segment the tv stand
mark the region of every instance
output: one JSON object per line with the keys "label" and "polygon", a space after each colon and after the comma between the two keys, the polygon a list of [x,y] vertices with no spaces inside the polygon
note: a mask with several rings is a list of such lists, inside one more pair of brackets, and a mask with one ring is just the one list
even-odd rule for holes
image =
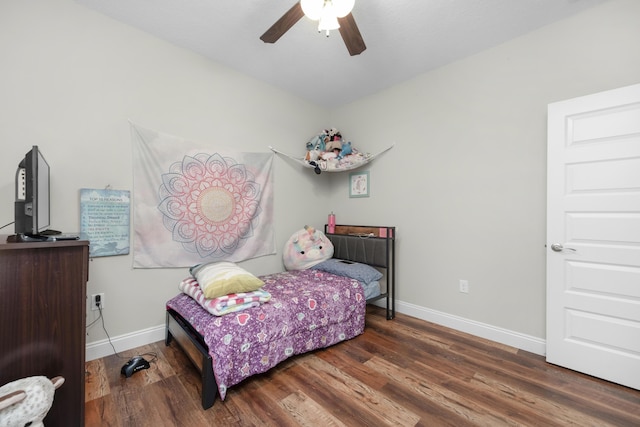
{"label": "tv stand", "polygon": [[45,242],[50,240],[50,236],[40,235],[30,235],[20,233],[22,234],[17,234],[8,236],[6,241],[9,243],[35,242]]}
{"label": "tv stand", "polygon": [[51,236],[60,235],[61,233],[61,231],[56,230],[52,229],[48,229],[43,231],[42,231],[38,234],[44,236]]}
{"label": "tv stand", "polygon": [[43,234],[34,235],[30,234],[21,234],[23,233],[8,236],[6,241],[9,243],[39,242],[50,242],[68,240],[78,240],[80,235],[74,234],[70,234],[58,232],[57,234],[49,234],[51,235]]}
{"label": "tv stand", "polygon": [[43,423],[48,426],[82,427],[84,423],[85,379],[85,359],[86,287],[89,271],[89,242],[84,240],[72,241],[38,242],[28,244],[4,243],[6,239],[3,235],[0,244],[0,301],[2,305],[0,314],[0,385],[29,376],[42,375],[52,378],[59,375],[65,377],[65,382],[55,393],[53,405]]}

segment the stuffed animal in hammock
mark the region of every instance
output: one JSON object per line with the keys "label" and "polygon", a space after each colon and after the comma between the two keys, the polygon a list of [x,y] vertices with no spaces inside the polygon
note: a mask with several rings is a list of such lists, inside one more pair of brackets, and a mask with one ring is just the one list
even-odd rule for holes
{"label": "stuffed animal in hammock", "polygon": [[0,389],[0,427],[16,427],[21,426],[44,427],[43,421],[47,414],[53,403],[55,391],[58,388],[65,382],[64,378],[60,376],[50,379],[44,376],[34,376],[17,380],[4,385]]}
{"label": "stuffed animal in hammock", "polygon": [[352,146],[351,148],[351,143],[350,141],[348,142],[343,142],[342,145],[341,150],[337,157],[339,159],[341,159],[348,155],[353,153]]}
{"label": "stuffed animal in hammock", "polygon": [[289,238],[284,247],[283,254],[283,262],[287,270],[301,270],[308,269],[321,262],[331,258],[334,252],[333,245],[323,232],[314,228],[306,225],[303,229],[297,231]]}

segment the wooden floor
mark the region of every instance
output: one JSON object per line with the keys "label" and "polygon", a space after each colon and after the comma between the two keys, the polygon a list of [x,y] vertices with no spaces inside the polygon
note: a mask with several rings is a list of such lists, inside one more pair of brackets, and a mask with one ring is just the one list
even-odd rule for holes
{"label": "wooden floor", "polygon": [[[86,363],[86,426],[93,426],[371,426],[515,426],[640,426],[640,392],[548,364],[539,356],[399,314],[395,320],[387,321],[381,308],[369,307],[366,330],[363,335],[327,349],[292,358],[263,375],[251,378],[229,389],[225,402],[217,401],[208,411],[201,408],[199,375],[174,343],[168,347],[160,342],[123,353],[124,360],[114,355]],[[157,361],[128,379],[120,375],[120,367],[132,356],[148,352],[157,352]]]}

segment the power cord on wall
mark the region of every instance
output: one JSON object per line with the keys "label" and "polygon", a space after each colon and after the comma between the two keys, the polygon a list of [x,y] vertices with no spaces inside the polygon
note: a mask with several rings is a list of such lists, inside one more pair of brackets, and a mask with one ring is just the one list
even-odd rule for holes
{"label": "power cord on wall", "polygon": [[13,221],[1,227],[0,226],[0,230],[5,228],[15,223],[15,221]]}
{"label": "power cord on wall", "polygon": [[[148,352],[132,357],[122,368],[121,373],[127,377],[131,376],[135,371],[142,369],[148,369],[150,363],[155,362],[158,358],[157,353],[153,352]],[[129,359],[126,357],[121,355],[117,352],[104,323],[104,315],[102,309],[101,300],[99,295],[97,295],[95,301],[99,314],[98,318],[93,321],[86,326],[87,330],[96,323],[100,321],[109,343],[115,355],[119,358],[124,359]],[[150,356],[152,360],[146,361],[143,356]]]}
{"label": "power cord on wall", "polygon": [[94,321],[87,325],[87,330],[88,329],[100,320],[103,329],[107,337],[109,343],[115,355],[120,358],[127,358],[122,356],[116,351],[115,347],[112,342],[109,334],[106,328],[104,321],[104,315],[102,311],[101,301],[100,300],[100,296],[96,296],[96,300],[95,303],[97,307],[99,312],[99,316]]}

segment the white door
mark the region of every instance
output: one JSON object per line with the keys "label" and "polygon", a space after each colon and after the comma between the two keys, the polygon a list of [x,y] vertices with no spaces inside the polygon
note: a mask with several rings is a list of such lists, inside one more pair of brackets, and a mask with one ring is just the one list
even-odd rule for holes
{"label": "white door", "polygon": [[548,110],[547,235],[547,362],[559,365],[640,390],[640,84],[632,86],[551,104]]}

